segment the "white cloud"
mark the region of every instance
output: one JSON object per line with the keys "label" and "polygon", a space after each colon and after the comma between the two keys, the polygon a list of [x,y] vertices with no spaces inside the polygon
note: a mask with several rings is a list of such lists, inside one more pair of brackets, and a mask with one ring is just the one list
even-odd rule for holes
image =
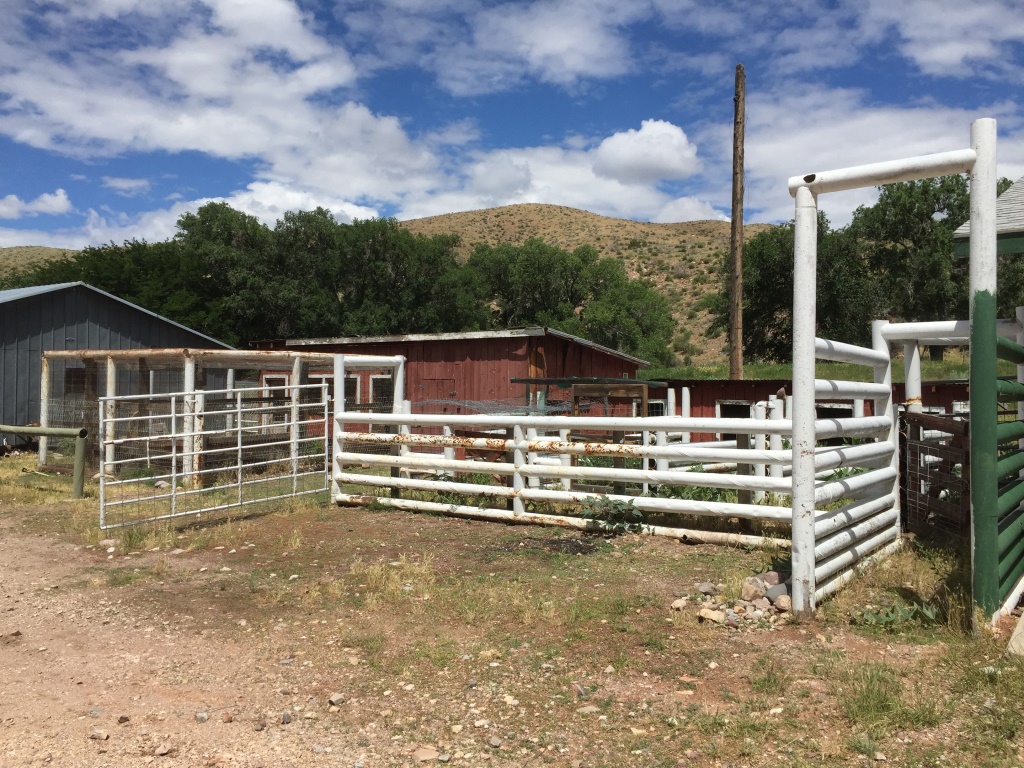
{"label": "white cloud", "polygon": [[24,216],[34,216],[42,214],[64,214],[72,211],[72,206],[64,189],[58,189],[53,193],[44,193],[32,200],[24,201],[17,196],[12,194],[0,199],[0,219],[18,219]]}
{"label": "white cloud", "polygon": [[730,218],[705,201],[694,197],[682,197],[673,200],[666,204],[656,215],[651,218],[651,222],[662,223],[670,223],[690,221],[712,220],[725,221]]}
{"label": "white cloud", "polygon": [[103,186],[113,190],[118,194],[127,197],[134,197],[148,192],[151,187],[151,183],[148,179],[140,178],[133,178],[102,176]]}
{"label": "white cloud", "polygon": [[680,179],[691,175],[699,169],[696,147],[690,143],[682,129],[666,121],[660,120],[644,120],[639,130],[631,129],[613,135],[603,140],[595,152],[594,169],[598,175],[620,181],[627,184],[647,184],[666,179]]}
{"label": "white cloud", "polygon": [[857,4],[864,24],[893,30],[899,38],[899,50],[927,74],[963,78],[981,76],[1005,78],[1019,84],[1023,80],[1014,52],[1020,50],[1020,42],[1024,37],[1024,14],[1019,2],[1003,0],[975,0],[965,3],[954,0],[906,0],[897,4],[887,0],[868,0]]}
{"label": "white cloud", "polygon": [[[806,85],[754,95],[748,99],[745,156],[746,160],[746,221],[785,221],[793,218],[793,203],[786,184],[790,176],[959,149],[969,147],[969,123],[978,117],[993,116],[1000,120],[999,172],[1007,176],[1024,169],[1024,133],[1014,105],[999,104],[977,111],[930,103],[902,106],[869,104],[865,92]],[[717,189],[708,189],[709,200],[727,208],[730,192],[731,126],[714,126],[699,137],[706,156],[715,156],[707,176],[718,180]],[[875,202],[878,190],[868,188],[823,196],[820,203],[836,227],[848,223],[856,206]]]}

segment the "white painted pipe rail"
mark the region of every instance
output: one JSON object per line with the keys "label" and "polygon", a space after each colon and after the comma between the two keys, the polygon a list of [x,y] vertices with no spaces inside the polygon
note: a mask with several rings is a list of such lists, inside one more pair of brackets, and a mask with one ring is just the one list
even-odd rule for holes
{"label": "white painted pipe rail", "polygon": [[939,176],[967,173],[972,169],[977,156],[974,149],[963,149],[952,151],[807,174],[791,177],[788,183],[790,193],[794,195],[801,189],[806,189],[815,195],[870,186],[876,186]]}
{"label": "white painted pipe rail", "polygon": [[815,379],[815,397],[842,399],[881,397],[887,395],[890,390],[883,385],[867,382]]}
{"label": "white painted pipe rail", "polygon": [[[589,521],[576,517],[514,511],[402,499],[370,497],[372,501],[386,507],[412,511],[426,511],[474,519],[498,520],[502,522],[555,525],[583,530],[591,530],[595,528]],[[789,546],[789,540],[739,534],[691,530],[671,527],[644,525],[643,533],[665,536],[695,543],[705,543],[729,546],[762,546],[767,544],[783,547]],[[367,497],[356,494],[340,494],[335,497],[338,504],[363,504]]]}
{"label": "white painted pipe rail", "polygon": [[868,537],[859,540],[854,544],[843,549],[831,558],[819,562],[815,569],[815,579],[818,584],[843,569],[847,568],[875,550],[895,539],[899,539],[899,530],[891,526]]}
{"label": "white painted pipe rail", "polygon": [[839,509],[820,513],[815,525],[815,534],[818,539],[824,538],[830,534],[869,518],[894,506],[896,499],[895,495],[888,494],[879,497],[857,500]]}
{"label": "white painted pipe rail", "polygon": [[873,516],[862,522],[839,531],[824,539],[819,539],[815,551],[815,556],[819,562],[855,544],[869,535],[877,532],[885,528],[891,528],[897,521],[900,511],[893,509]]}
{"label": "white painted pipe rail", "polygon": [[889,356],[874,350],[846,343],[819,338],[815,338],[815,354],[818,359],[836,362],[841,362],[864,365],[873,367],[887,365],[891,362]]}
{"label": "white painted pipe rail", "polygon": [[834,502],[845,497],[855,497],[877,487],[892,483],[898,477],[898,471],[888,466],[883,468],[869,471],[838,480],[823,483],[816,486],[814,493],[815,503],[822,505]]}
{"label": "white painted pipe rail", "polygon": [[835,593],[861,572],[875,563],[880,561],[899,550],[903,544],[902,539],[897,539],[883,546],[859,560],[853,565],[831,577],[827,578],[817,590],[814,597],[819,601]]}

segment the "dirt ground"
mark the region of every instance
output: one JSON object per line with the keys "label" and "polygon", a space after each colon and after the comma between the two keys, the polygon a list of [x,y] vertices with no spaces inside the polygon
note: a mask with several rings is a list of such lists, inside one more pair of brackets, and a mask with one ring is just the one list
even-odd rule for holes
{"label": "dirt ground", "polygon": [[[955,637],[866,635],[841,622],[782,625],[741,632],[697,623],[696,608],[675,612],[669,605],[681,596],[695,603],[694,583],[711,579],[730,587],[769,564],[765,554],[632,536],[612,541],[549,529],[315,505],[189,529],[130,534],[100,545],[101,533],[80,523],[89,506],[10,504],[0,500],[0,766],[397,766],[426,764],[590,767],[594,766],[959,765],[1017,765],[1021,706],[1012,702],[1022,670],[998,657],[998,644],[970,645],[971,661]],[[897,677],[896,710],[881,708],[882,722],[866,721],[850,703],[846,682],[855,689],[861,669]]]}

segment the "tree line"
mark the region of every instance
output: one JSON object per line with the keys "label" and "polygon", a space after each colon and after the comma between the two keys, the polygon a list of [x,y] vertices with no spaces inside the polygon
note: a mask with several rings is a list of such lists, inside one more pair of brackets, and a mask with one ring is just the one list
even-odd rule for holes
{"label": "tree line", "polygon": [[[857,208],[849,225],[835,230],[824,213],[819,212],[817,243],[817,335],[840,341],[870,346],[872,319],[886,318],[895,321],[924,321],[968,318],[968,259],[955,257],[953,232],[970,217],[967,177],[956,175],[883,186],[877,204]],[[794,229],[792,222],[760,233],[745,243],[743,257],[744,275],[743,320],[745,360],[775,362],[791,360]],[[998,303],[1001,316],[1013,315],[1015,306],[1024,302],[1024,264],[1007,258],[1000,263]],[[728,332],[729,323],[727,287],[704,298],[703,305],[712,315],[711,333]],[[1004,192],[1012,182],[1001,178],[997,192]],[[932,351],[941,356],[941,346]]]}
{"label": "tree line", "polygon": [[37,264],[0,280],[0,289],[80,280],[231,345],[244,347],[252,340],[470,331],[532,325],[549,326],[665,366],[674,363],[669,347],[675,327],[667,300],[650,286],[628,277],[621,261],[601,257],[591,245],[569,252],[534,238],[521,245],[477,245],[466,263],[457,260],[458,235],[417,236],[387,218],[338,223],[326,209],[286,213],[272,228],[224,203],[210,203],[179,218],[175,236],[164,242],[129,241],[90,247],[64,258]]}

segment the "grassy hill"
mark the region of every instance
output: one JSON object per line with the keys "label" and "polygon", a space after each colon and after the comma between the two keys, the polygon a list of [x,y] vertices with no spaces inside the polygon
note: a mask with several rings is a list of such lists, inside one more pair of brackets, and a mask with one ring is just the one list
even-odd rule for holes
{"label": "grassy hill", "polygon": [[[602,255],[622,259],[630,275],[648,280],[669,299],[678,328],[674,346],[681,359],[689,358],[693,364],[716,364],[726,359],[725,338],[707,338],[709,316],[695,308],[695,303],[708,292],[718,290],[726,276],[718,271],[729,249],[730,227],[729,222],[709,221],[657,224],[611,218],[568,207],[539,204],[523,204],[482,210],[448,214],[403,222],[410,231],[426,235],[456,233],[461,236],[463,255],[467,255],[476,243],[497,244],[503,242],[519,244],[535,236],[570,251],[583,244],[593,245]],[[756,224],[745,227],[746,239],[765,229],[768,225]]]}
{"label": "grassy hill", "polygon": [[[462,238],[461,255],[466,258],[476,243],[521,243],[535,237],[569,250],[585,244],[593,245],[601,254],[622,259],[630,276],[648,280],[668,298],[678,325],[674,346],[679,357],[696,365],[716,365],[726,361],[725,338],[707,338],[708,315],[694,306],[707,293],[719,289],[725,277],[719,270],[729,249],[730,227],[729,222],[709,221],[657,224],[612,218],[569,207],[539,204],[523,204],[443,215],[402,222],[411,232],[428,235],[456,233]],[[0,274],[37,262],[62,256],[73,252],[37,246],[0,248]],[[768,225],[756,224],[745,227],[746,238],[766,229]]]}
{"label": "grassy hill", "polygon": [[40,246],[16,246],[0,248],[0,275],[23,268],[35,263],[60,258],[75,252],[63,249]]}

